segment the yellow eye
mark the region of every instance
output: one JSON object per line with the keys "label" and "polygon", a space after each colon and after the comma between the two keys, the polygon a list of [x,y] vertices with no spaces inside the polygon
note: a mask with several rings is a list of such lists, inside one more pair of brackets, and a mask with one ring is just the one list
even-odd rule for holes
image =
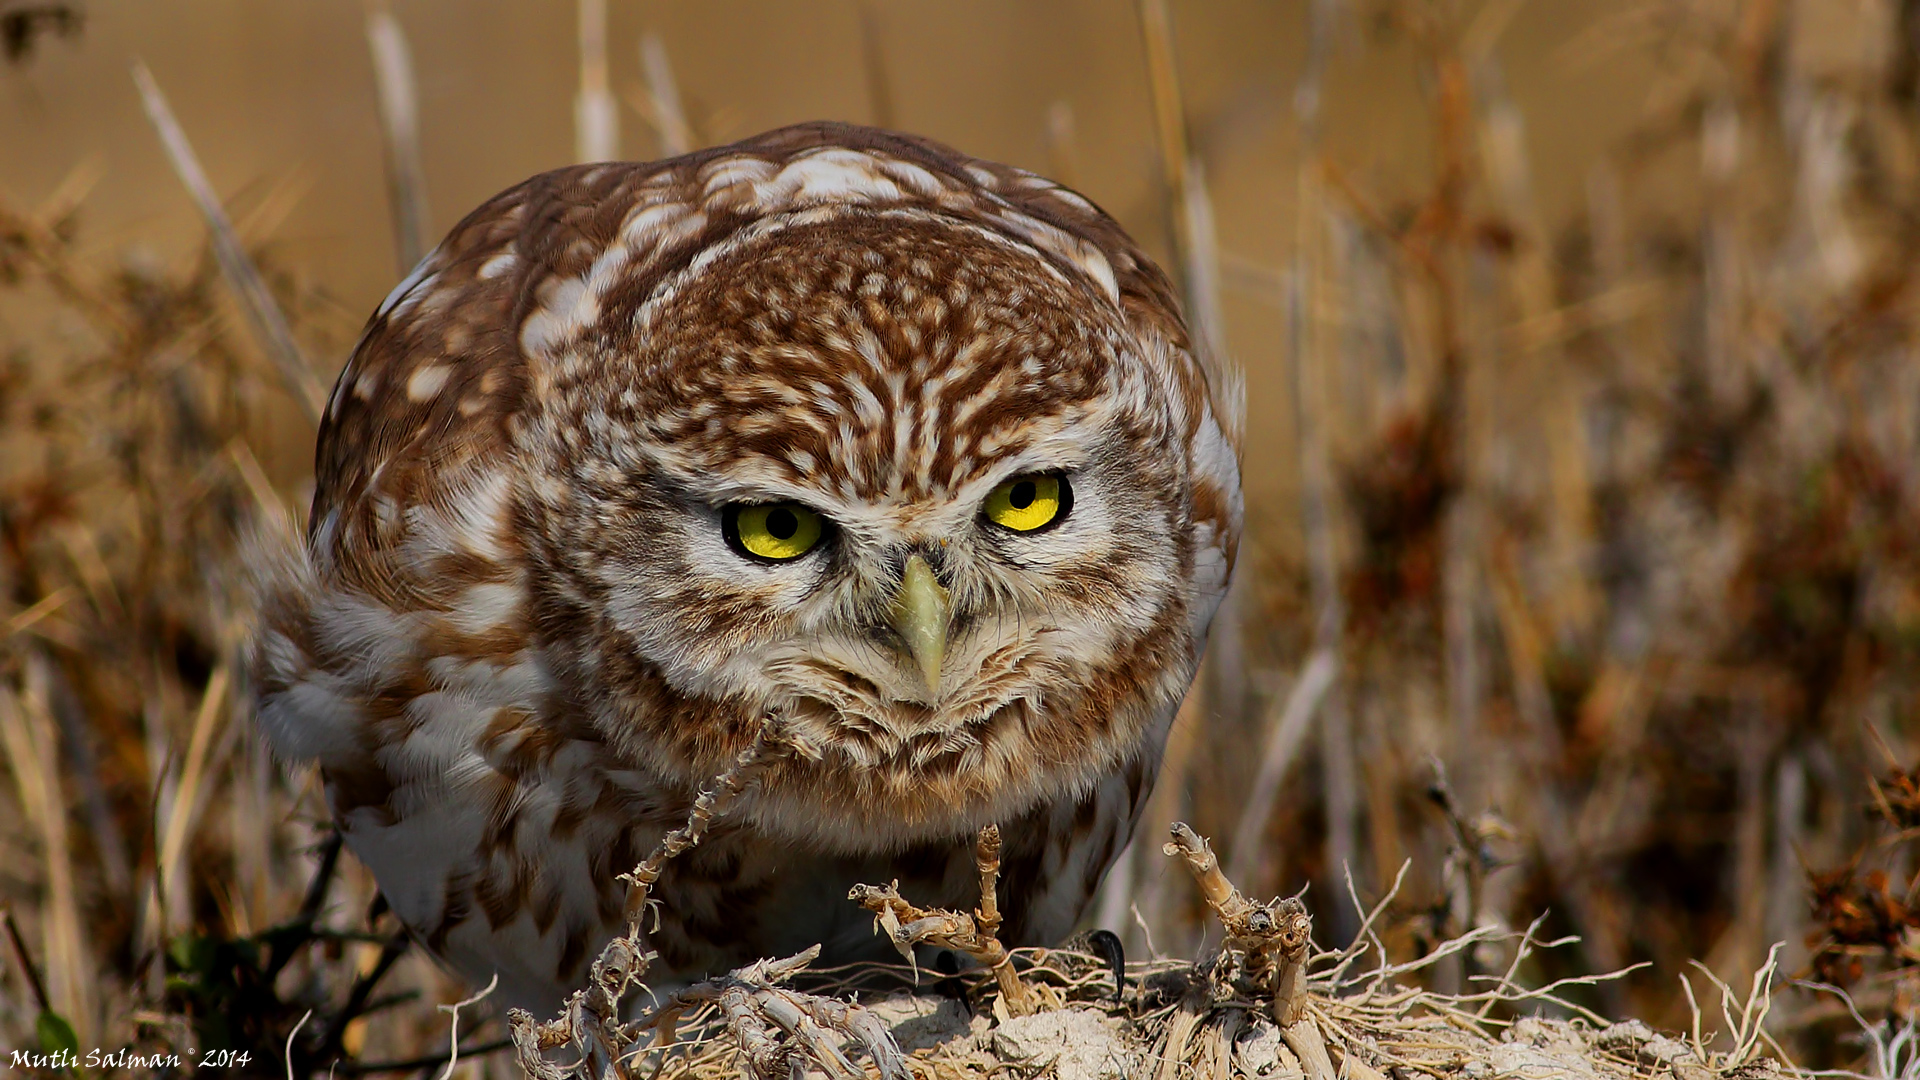
{"label": "yellow eye", "polygon": [[824,519],[814,511],[793,503],[727,507],[723,515],[723,527],[728,539],[737,550],[760,559],[782,561],[798,558],[816,547],[825,532]]}
{"label": "yellow eye", "polygon": [[982,510],[987,519],[998,525],[1019,532],[1031,532],[1052,524],[1064,516],[1071,504],[1071,492],[1064,476],[1056,475],[1030,474],[1011,479],[1001,484],[988,495]]}

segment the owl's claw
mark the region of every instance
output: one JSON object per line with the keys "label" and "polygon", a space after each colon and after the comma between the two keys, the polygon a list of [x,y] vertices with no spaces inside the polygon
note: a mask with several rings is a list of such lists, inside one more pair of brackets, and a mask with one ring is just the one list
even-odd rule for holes
{"label": "owl's claw", "polygon": [[1077,933],[1064,944],[1067,949],[1088,954],[1102,960],[1113,978],[1115,1000],[1123,999],[1125,991],[1125,955],[1121,939],[1111,931],[1103,929],[1093,929]]}
{"label": "owl's claw", "polygon": [[1125,960],[1123,943],[1119,937],[1110,930],[1096,928],[1087,935],[1086,943],[1089,950],[1105,960],[1113,976],[1116,999],[1123,997],[1125,990]]}

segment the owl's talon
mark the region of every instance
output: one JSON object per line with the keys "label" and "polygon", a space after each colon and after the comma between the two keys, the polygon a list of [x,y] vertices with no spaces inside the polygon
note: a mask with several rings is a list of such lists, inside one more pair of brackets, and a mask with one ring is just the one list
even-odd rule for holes
{"label": "owl's talon", "polygon": [[1087,936],[1087,944],[1089,949],[1106,961],[1113,976],[1115,998],[1119,999],[1125,993],[1125,960],[1123,943],[1117,935],[1107,929],[1096,929]]}

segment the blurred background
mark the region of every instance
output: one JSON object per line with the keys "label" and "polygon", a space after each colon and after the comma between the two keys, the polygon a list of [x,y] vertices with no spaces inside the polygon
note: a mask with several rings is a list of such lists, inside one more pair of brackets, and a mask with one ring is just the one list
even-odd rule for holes
{"label": "blurred background", "polygon": [[[0,1045],[282,1046],[306,1009],[299,1066],[375,1072],[446,1044],[444,1004],[467,994],[399,940],[366,874],[332,848],[314,778],[277,769],[250,727],[241,652],[249,616],[239,538],[252,529],[301,528],[311,491],[312,395],[330,385],[365,318],[420,251],[487,196],[540,170],[599,157],[652,158],[818,117],[895,126],[1065,180],[1117,217],[1180,281],[1197,338],[1246,370],[1248,532],[1235,585],[1137,841],[1089,917],[1126,937],[1130,956],[1191,955],[1204,935],[1198,898],[1157,849],[1170,820],[1192,821],[1249,893],[1307,892],[1322,945],[1345,945],[1373,904],[1396,960],[1485,924],[1580,937],[1517,968],[1521,983],[1645,966],[1572,995],[1600,1013],[1687,1025],[1686,976],[1712,1016],[1711,974],[1742,987],[1782,941],[1772,1033],[1804,1062],[1860,1066],[1859,1028],[1835,995],[1783,985],[1786,976],[1847,984],[1868,1024],[1912,1017],[1914,768],[1920,601],[1920,4],[1909,0],[985,0],[978,2],[328,2],[0,0],[0,730],[9,767],[0,781]],[[1512,948],[1488,945],[1432,972],[1444,987],[1507,970]],[[209,240],[213,204],[230,218],[229,248]],[[499,1054],[465,1067],[507,1076]]]}

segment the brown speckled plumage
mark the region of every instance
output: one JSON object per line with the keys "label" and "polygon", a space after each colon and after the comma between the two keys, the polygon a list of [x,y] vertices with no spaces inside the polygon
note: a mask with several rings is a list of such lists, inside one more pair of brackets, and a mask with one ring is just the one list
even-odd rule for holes
{"label": "brown speckled plumage", "polygon": [[[432,949],[479,983],[498,971],[507,1000],[549,1008],[574,984],[620,914],[620,874],[684,817],[691,797],[773,714],[790,745],[703,845],[669,867],[660,885],[662,974],[688,977],[824,941],[831,961],[885,952],[845,893],[851,882],[897,879],[921,903],[971,903],[971,833],[997,821],[1007,838],[1002,904],[1017,943],[1064,937],[1130,833],[1233,561],[1240,520],[1237,383],[1193,358],[1169,284],[1110,219],[1081,197],[1038,177],[905,136],[838,124],[808,124],[661,163],[579,166],[533,177],[471,213],[379,308],[335,389],[321,429],[310,543],[277,565],[255,654],[262,724],[284,757],[320,764],[335,815],[400,916]],[[742,558],[721,536],[726,505],[800,503],[833,524],[819,550],[777,566]],[[923,558],[952,599],[936,689],[921,681],[887,619],[909,555]],[[997,484],[1027,474],[1064,474],[1074,501],[1056,528],[1017,534],[987,523],[981,503]]]}

